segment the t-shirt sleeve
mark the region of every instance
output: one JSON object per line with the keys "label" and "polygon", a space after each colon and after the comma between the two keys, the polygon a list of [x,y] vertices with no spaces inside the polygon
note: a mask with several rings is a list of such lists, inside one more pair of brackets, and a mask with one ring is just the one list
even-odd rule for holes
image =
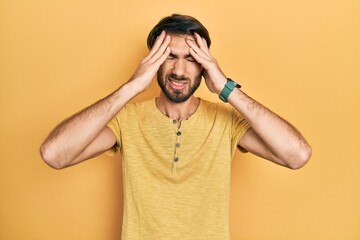
{"label": "t-shirt sleeve", "polygon": [[232,137],[231,141],[233,154],[237,147],[239,142],[243,136],[251,127],[248,123],[244,118],[236,109],[232,108]]}
{"label": "t-shirt sleeve", "polygon": [[113,132],[115,134],[117,142],[111,149],[106,152],[107,154],[112,156],[115,155],[120,147],[120,142],[121,144],[120,137],[121,137],[120,130],[120,123],[119,119],[120,117],[120,113],[118,113],[107,125]]}

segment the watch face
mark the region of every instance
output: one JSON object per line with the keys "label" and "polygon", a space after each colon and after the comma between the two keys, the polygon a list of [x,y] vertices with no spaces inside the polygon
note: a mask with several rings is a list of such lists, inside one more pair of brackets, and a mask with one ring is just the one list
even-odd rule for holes
{"label": "watch face", "polygon": [[229,81],[232,85],[233,84],[234,87],[238,88],[242,87],[240,85],[231,79],[230,78],[226,78],[228,79],[228,83]]}
{"label": "watch face", "polygon": [[231,82],[235,87],[237,84],[237,83],[231,80],[228,82]]}

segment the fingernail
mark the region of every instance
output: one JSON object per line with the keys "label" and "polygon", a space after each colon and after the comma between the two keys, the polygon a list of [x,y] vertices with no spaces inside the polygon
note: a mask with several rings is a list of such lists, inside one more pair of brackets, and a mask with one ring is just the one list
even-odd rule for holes
{"label": "fingernail", "polygon": [[163,36],[164,31],[164,29],[156,38],[156,41],[162,34]]}
{"label": "fingernail", "polygon": [[165,31],[164,30],[156,37],[158,38],[163,35]]}

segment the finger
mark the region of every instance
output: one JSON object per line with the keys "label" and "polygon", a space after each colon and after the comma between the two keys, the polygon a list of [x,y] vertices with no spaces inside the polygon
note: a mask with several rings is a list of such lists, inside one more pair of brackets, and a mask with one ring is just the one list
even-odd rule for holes
{"label": "finger", "polygon": [[166,59],[169,55],[171,51],[170,47],[166,47],[165,51],[163,53],[154,63],[156,65],[158,66],[156,67],[160,67],[161,63],[162,65]]}
{"label": "finger", "polygon": [[207,44],[207,42],[205,38],[202,38],[202,40],[204,43],[206,51],[209,55],[210,56],[212,56],[210,52],[209,48]]}
{"label": "finger", "polygon": [[148,61],[152,63],[158,60],[163,55],[167,49],[171,41],[171,39],[170,35],[167,35],[162,44],[158,49],[151,57]]}
{"label": "finger", "polygon": [[197,43],[201,50],[202,49],[210,58],[211,56],[211,54],[210,54],[206,39],[202,37],[197,33],[195,31],[194,35]]}
{"label": "finger", "polygon": [[189,46],[193,51],[193,53],[192,55],[194,56],[193,54],[197,54],[198,56],[203,58],[209,60],[212,58],[208,55],[201,49],[199,47],[193,40],[187,38],[186,41]]}
{"label": "finger", "polygon": [[201,56],[198,54],[196,52],[192,47],[191,49],[190,47],[189,52],[198,63],[202,65],[205,69],[207,69],[206,64],[206,63],[208,60],[202,56]]}
{"label": "finger", "polygon": [[155,41],[153,46],[149,53],[144,59],[144,61],[146,61],[152,57],[158,50],[160,46],[161,46],[165,39],[167,34],[166,33],[165,31],[162,31],[160,35],[159,35]]}

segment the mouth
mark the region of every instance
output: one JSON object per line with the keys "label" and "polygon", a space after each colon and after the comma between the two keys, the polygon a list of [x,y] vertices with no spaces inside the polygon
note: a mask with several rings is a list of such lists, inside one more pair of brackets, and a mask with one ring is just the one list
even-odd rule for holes
{"label": "mouth", "polygon": [[177,80],[175,79],[170,76],[168,78],[169,83],[172,89],[173,88],[175,90],[181,90],[185,88],[187,84],[187,81],[183,81]]}

